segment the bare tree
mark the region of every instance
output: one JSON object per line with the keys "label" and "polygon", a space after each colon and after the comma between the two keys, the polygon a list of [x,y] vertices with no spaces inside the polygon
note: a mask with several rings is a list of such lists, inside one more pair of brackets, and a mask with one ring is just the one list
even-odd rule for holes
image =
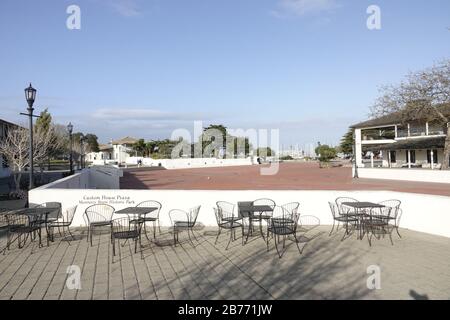
{"label": "bare tree", "polygon": [[[0,144],[0,152],[6,159],[13,172],[16,189],[16,193],[20,191],[20,182],[24,169],[30,164],[29,153],[29,131],[24,128],[20,127],[9,131],[7,137]],[[33,141],[34,149],[33,159],[37,163],[41,162],[45,160],[51,147],[60,142],[54,140],[54,129],[44,130],[38,128],[35,132]]]}
{"label": "bare tree", "polygon": [[450,59],[446,59],[427,69],[411,73],[398,85],[383,86],[380,90],[380,96],[372,107],[370,112],[374,116],[380,116],[395,112],[399,112],[404,123],[413,120],[425,120],[442,126],[444,133],[446,133],[446,138],[444,148],[444,157],[442,169],[449,169],[450,147],[450,132],[449,128],[450,120],[450,116],[441,111],[443,107],[450,105]]}

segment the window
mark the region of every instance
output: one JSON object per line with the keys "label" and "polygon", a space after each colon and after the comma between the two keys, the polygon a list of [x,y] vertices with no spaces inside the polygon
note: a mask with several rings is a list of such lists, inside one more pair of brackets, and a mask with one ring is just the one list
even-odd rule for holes
{"label": "window", "polygon": [[396,163],[396,151],[390,151],[390,159],[391,163]]}
{"label": "window", "polygon": [[[415,151],[416,150],[410,150],[408,154],[408,150],[406,150],[407,158],[407,163],[414,163],[416,162]],[[409,159],[409,154],[411,157],[411,159]]]}
{"label": "window", "polygon": [[[433,150],[433,162],[434,164],[438,163],[438,154],[437,150]],[[431,163],[431,150],[427,150],[427,162],[430,163]]]}

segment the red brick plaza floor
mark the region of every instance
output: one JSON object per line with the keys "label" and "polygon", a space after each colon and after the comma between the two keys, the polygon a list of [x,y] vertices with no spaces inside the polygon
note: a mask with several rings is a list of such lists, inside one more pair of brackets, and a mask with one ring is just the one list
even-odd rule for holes
{"label": "red brick plaza floor", "polygon": [[185,169],[167,170],[155,168],[126,169],[121,180],[121,189],[167,189],[190,190],[385,190],[439,195],[450,196],[450,188],[449,184],[386,180],[364,179],[352,179],[351,168],[346,167],[328,168],[319,168],[318,163],[281,163],[277,175],[260,175],[261,166],[243,166]]}

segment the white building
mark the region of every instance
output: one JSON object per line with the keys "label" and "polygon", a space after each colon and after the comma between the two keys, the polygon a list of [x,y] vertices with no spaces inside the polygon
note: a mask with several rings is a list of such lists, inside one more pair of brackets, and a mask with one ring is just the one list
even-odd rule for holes
{"label": "white building", "polygon": [[87,162],[95,164],[103,164],[110,163],[121,164],[125,164],[127,159],[131,156],[133,156],[132,146],[139,140],[131,137],[126,137],[121,139],[113,141],[109,144],[99,145],[99,152],[91,152],[86,155]]}
{"label": "white building", "polygon": [[91,152],[86,155],[86,161],[92,163],[102,163],[100,162],[106,163],[113,159],[113,146],[108,144],[100,144],[99,147],[99,152]]}
{"label": "white building", "polygon": [[[444,159],[444,147],[446,136],[445,130],[448,130],[448,123],[446,128],[441,124],[415,119],[403,124],[400,113],[393,113],[388,115],[356,124],[352,126],[355,133],[355,155],[357,167],[374,167],[374,166],[394,168],[423,168],[436,169],[441,167],[443,161],[450,161],[450,159]],[[446,117],[450,117],[450,104],[438,106],[440,112]]]}
{"label": "white building", "polygon": [[[0,119],[0,142],[6,139],[9,130],[19,127],[17,125],[4,120]],[[11,174],[11,170],[10,170],[6,161],[2,156],[0,153],[0,177],[6,177],[10,175]]]}

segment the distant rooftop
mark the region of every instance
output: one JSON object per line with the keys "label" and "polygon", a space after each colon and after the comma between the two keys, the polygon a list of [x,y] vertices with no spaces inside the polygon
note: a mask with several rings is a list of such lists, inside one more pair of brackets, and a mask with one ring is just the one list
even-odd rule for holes
{"label": "distant rooftop", "polygon": [[111,145],[107,144],[100,144],[99,146],[99,150],[102,151],[111,150],[113,149]]}
{"label": "distant rooftop", "polygon": [[128,136],[121,139],[117,140],[116,140],[111,143],[114,145],[120,145],[133,144],[137,142],[138,140],[138,139],[131,137]]}

